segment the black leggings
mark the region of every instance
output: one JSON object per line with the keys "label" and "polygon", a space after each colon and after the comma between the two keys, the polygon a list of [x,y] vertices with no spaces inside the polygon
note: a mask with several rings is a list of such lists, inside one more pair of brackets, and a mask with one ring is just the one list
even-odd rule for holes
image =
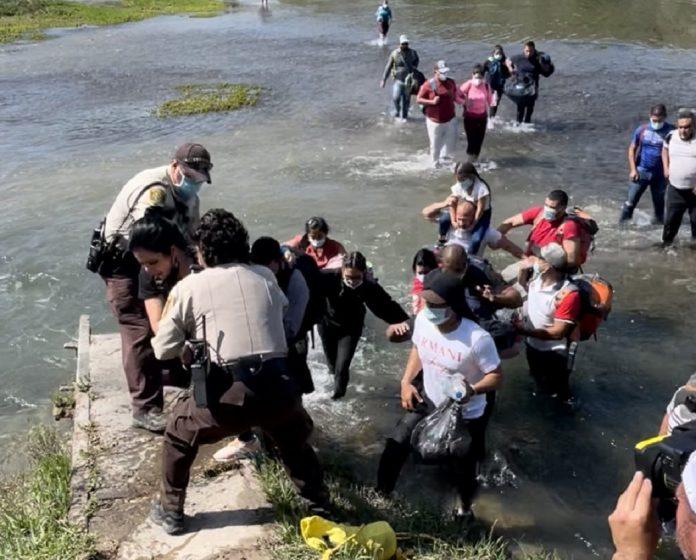
{"label": "black leggings", "polygon": [[[433,411],[436,407],[424,393],[421,383],[417,382],[415,384],[424,400],[413,412],[409,412],[400,419],[393,433],[386,441],[385,448],[380,458],[377,479],[377,489],[388,494],[393,491],[401,470],[411,451],[411,435],[417,424]],[[486,409],[481,417],[467,421],[467,427],[472,439],[470,451],[467,457],[449,462],[446,466],[449,479],[458,492],[465,508],[470,507],[478,487],[477,476],[478,463],[485,456],[485,431],[492,412],[495,399],[494,392],[487,400]]]}
{"label": "black leggings", "polygon": [[359,330],[347,331],[339,327],[325,323],[321,323],[318,327],[326,359],[331,373],[334,377],[334,393],[332,398],[337,399],[345,396],[350,374],[350,366],[360,338],[362,333],[362,325]]}
{"label": "black leggings", "polygon": [[467,139],[467,154],[478,157],[480,153],[483,141],[485,137],[487,124],[487,116],[485,115],[478,116],[464,115],[464,127]]}
{"label": "black leggings", "polygon": [[504,91],[504,86],[494,90],[496,97],[497,102],[495,106],[489,107],[489,118],[492,118],[496,116],[498,108],[502,100]]}
{"label": "black leggings", "polygon": [[517,106],[517,122],[520,123],[524,122],[526,123],[530,123],[534,108],[537,97],[535,96],[520,97],[516,102]]}
{"label": "black leggings", "polygon": [[566,400],[571,397],[569,385],[569,377],[571,372],[569,365],[568,353],[565,351],[553,351],[555,350],[544,351],[538,350],[526,344],[526,352],[530,373],[535,380],[540,391],[556,395],[562,400]]}

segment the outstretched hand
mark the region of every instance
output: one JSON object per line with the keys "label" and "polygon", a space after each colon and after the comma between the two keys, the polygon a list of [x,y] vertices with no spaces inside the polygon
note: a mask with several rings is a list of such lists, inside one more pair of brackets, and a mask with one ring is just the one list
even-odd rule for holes
{"label": "outstretched hand", "polygon": [[608,519],[614,544],[616,549],[614,560],[650,560],[653,556],[657,546],[660,531],[654,502],[652,498],[652,482],[637,471],[626,489],[619,497],[614,511]]}
{"label": "outstretched hand", "polygon": [[401,389],[401,403],[403,408],[410,411],[414,410],[415,408],[414,400],[419,403],[423,403],[423,399],[419,393],[415,386],[410,383],[406,384],[402,384]]}

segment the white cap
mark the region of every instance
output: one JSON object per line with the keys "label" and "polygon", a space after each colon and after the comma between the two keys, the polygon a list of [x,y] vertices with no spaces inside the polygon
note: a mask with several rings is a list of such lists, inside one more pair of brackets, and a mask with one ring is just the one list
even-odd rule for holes
{"label": "white cap", "polygon": [[541,248],[540,253],[541,258],[553,267],[557,269],[565,267],[567,263],[567,257],[565,251],[561,245],[557,243],[549,243]]}
{"label": "white cap", "polygon": [[408,39],[407,35],[403,34],[400,37],[399,42],[400,44],[409,43],[409,39]]}
{"label": "white cap", "polygon": [[692,512],[696,512],[696,452],[693,452],[690,456],[682,472],[682,481],[687,499]]}
{"label": "white cap", "polygon": [[439,73],[443,74],[447,74],[450,70],[447,66],[445,60],[441,60],[437,62],[436,69]]}

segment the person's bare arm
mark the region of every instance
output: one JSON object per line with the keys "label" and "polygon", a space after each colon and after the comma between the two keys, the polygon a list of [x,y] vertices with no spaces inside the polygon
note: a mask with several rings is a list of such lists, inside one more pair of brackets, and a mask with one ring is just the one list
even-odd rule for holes
{"label": "person's bare arm", "polygon": [[577,267],[581,265],[581,248],[580,239],[576,238],[574,239],[564,240],[562,245],[567,257],[567,267],[572,268]]}
{"label": "person's bare arm", "polygon": [[477,202],[475,216],[475,223],[479,221],[485,211],[487,202],[490,198],[490,194],[480,198]]}
{"label": "person's bare arm", "polygon": [[630,181],[636,181],[639,176],[636,166],[636,146],[632,141],[628,149],[629,175]]}
{"label": "person's bare arm", "polygon": [[669,180],[670,166],[670,161],[669,152],[667,147],[663,147],[662,154],[662,158],[663,170],[665,178]]}
{"label": "person's bare arm", "polygon": [[149,323],[152,331],[155,335],[159,327],[159,323],[161,319],[164,305],[162,299],[158,297],[145,299],[144,304]]}
{"label": "person's bare arm", "polygon": [[516,244],[503,235],[496,245],[495,249],[500,249],[506,251],[517,258],[522,258],[524,255],[524,251]]}
{"label": "person's bare arm", "polygon": [[422,105],[433,106],[439,104],[440,98],[437,94],[431,99],[425,96],[428,92],[423,90],[425,89],[421,89],[417,97],[417,103]]}
{"label": "person's bare arm", "polygon": [[401,403],[403,408],[407,410],[414,410],[414,399],[419,403],[423,403],[423,399],[416,388],[412,383],[418,374],[422,369],[422,364],[416,347],[414,345],[411,350],[401,382]]}
{"label": "person's bare arm", "polygon": [[473,388],[477,394],[489,392],[497,390],[502,385],[502,370],[499,365],[495,370],[489,372],[478,382],[472,385]]}
{"label": "person's bare arm", "polygon": [[494,293],[490,285],[486,285],[484,286],[477,286],[477,289],[482,297],[486,299],[498,308],[509,308],[514,309],[523,305],[523,300],[521,295],[514,287],[510,286],[506,287],[498,293]]}
{"label": "person's bare arm", "polygon": [[520,213],[508,218],[502,222],[498,228],[499,231],[504,235],[511,229],[513,229],[525,225],[524,219],[522,213]]}
{"label": "person's bare arm", "polygon": [[298,249],[300,245],[301,240],[301,236],[298,240],[298,237],[294,237],[286,241],[280,244],[294,249]]}
{"label": "person's bare arm", "polygon": [[423,208],[422,213],[423,217],[427,220],[432,221],[436,221],[440,214],[442,210],[452,207],[454,205],[456,205],[457,197],[453,195],[449,195],[445,200],[438,202],[433,203]]}
{"label": "person's bare arm", "polygon": [[666,412],[663,418],[659,431],[659,435],[667,435],[669,426],[668,423],[669,416]]}
{"label": "person's bare arm", "polygon": [[521,334],[542,340],[561,340],[569,336],[575,327],[575,323],[571,323],[556,319],[552,326],[543,328],[527,328],[522,324],[518,325],[518,330]]}

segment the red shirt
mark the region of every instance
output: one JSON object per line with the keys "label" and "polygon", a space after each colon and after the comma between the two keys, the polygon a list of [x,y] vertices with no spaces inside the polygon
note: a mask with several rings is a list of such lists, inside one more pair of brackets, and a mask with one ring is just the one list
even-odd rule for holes
{"label": "red shirt", "polygon": [[[447,79],[446,83],[442,83],[439,79],[434,78],[425,82],[421,87],[418,96],[427,99],[433,99],[436,95],[440,97],[439,103],[433,106],[429,105],[425,105],[425,116],[436,123],[447,123],[455,117],[455,100],[457,97],[457,86],[453,79]],[[436,84],[436,92],[433,92],[430,83],[433,82]]]}
{"label": "red shirt", "polygon": [[[306,254],[310,256],[316,263],[320,270],[331,264],[330,268],[340,268],[341,264],[339,261],[340,256],[346,254],[346,250],[339,242],[326,238],[324,245],[320,248],[314,248],[309,242],[304,248],[304,234],[299,234],[292,241],[292,246],[298,247],[304,250]],[[320,256],[317,251],[321,252]]]}
{"label": "red shirt", "polygon": [[570,322],[576,322],[580,314],[581,308],[581,297],[578,291],[576,290],[567,294],[557,304],[554,316],[554,319]]}
{"label": "red shirt", "polygon": [[[522,213],[524,224],[533,226],[528,238],[527,248],[525,252],[526,255],[531,255],[535,247],[541,248],[553,242],[561,244],[566,240],[581,239],[582,234],[581,227],[577,222],[571,219],[563,220],[557,220],[552,222],[542,219],[535,225],[533,224],[543,211],[543,206],[539,206],[530,208]],[[587,255],[587,249],[581,242],[581,263],[585,262]]]}

